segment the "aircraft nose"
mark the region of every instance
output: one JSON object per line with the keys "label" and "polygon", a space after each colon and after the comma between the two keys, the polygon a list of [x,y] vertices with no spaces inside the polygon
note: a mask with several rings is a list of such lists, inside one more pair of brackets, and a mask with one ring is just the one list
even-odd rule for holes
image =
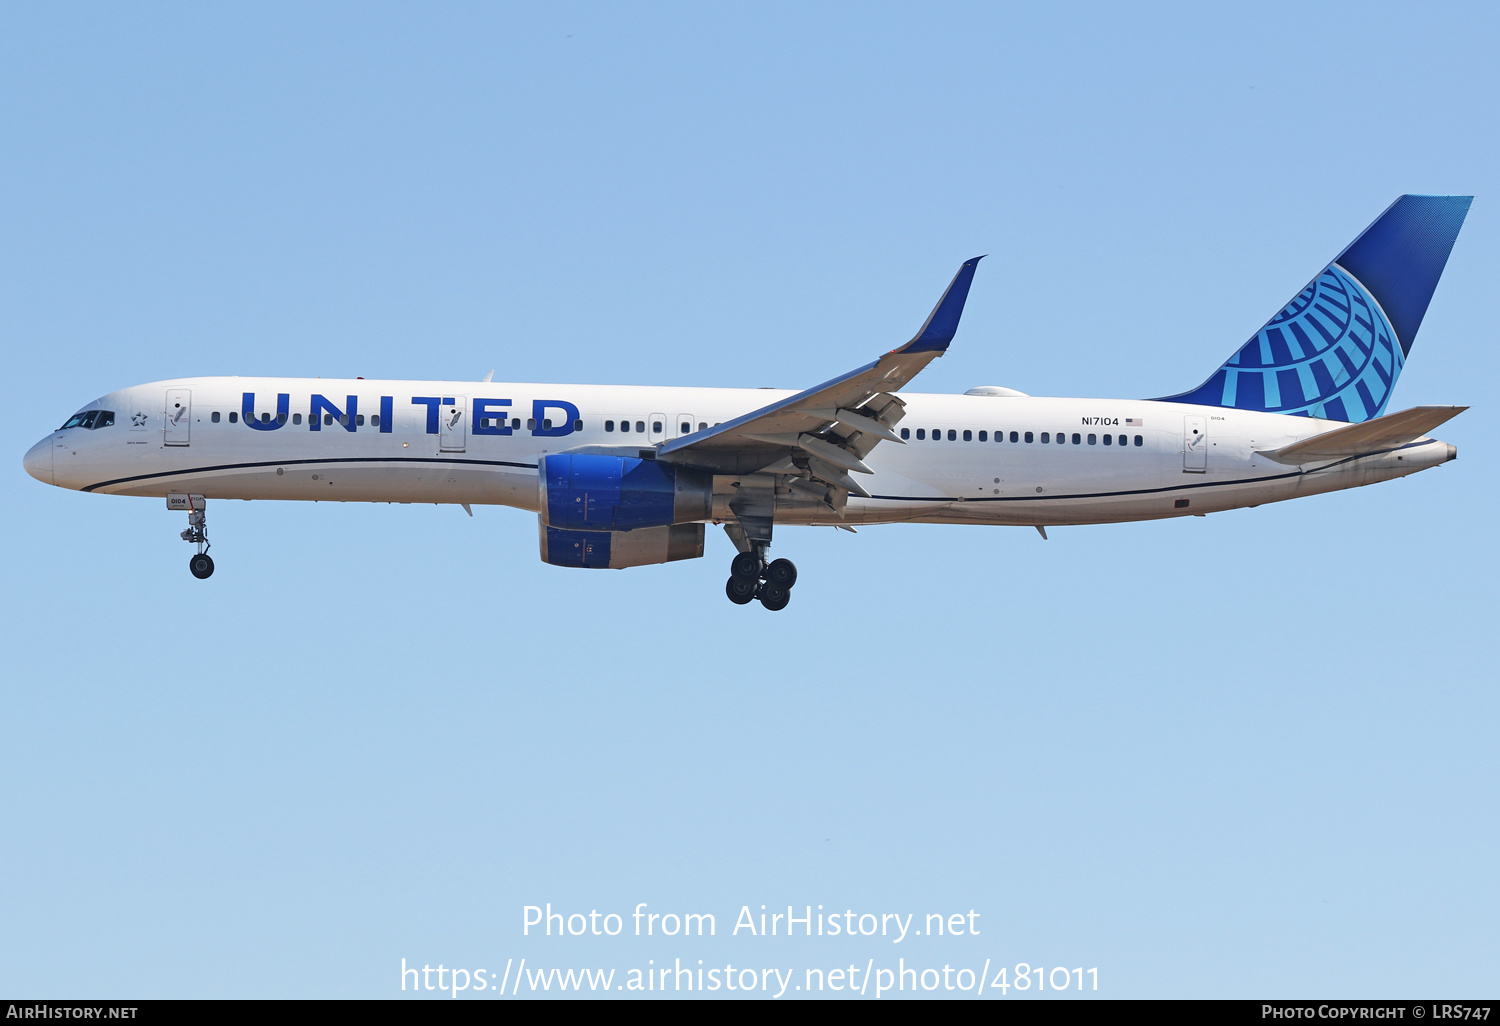
{"label": "aircraft nose", "polygon": [[54,484],[53,467],[53,454],[54,446],[52,437],[49,436],[30,448],[23,459],[23,466],[27,473],[38,480],[50,485]]}

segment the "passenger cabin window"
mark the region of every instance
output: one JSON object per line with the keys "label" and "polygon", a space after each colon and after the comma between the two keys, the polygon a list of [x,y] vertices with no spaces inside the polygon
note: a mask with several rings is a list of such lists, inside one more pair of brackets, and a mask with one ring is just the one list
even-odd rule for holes
{"label": "passenger cabin window", "polygon": [[1024,441],[1029,444],[1033,442],[1034,438],[1032,432],[1029,431],[1024,433]]}
{"label": "passenger cabin window", "polygon": [[325,426],[331,426],[333,422],[333,415],[330,413],[325,413],[323,422]]}
{"label": "passenger cabin window", "polygon": [[219,411],[215,411],[211,413],[211,422],[216,424],[221,422],[221,415]]}
{"label": "passenger cabin window", "polygon": [[700,422],[698,426],[698,430],[703,431],[701,430],[706,430],[708,426],[706,422]]}
{"label": "passenger cabin window", "polygon": [[1010,431],[1010,442],[1015,443],[1019,441],[1019,434],[1015,431]]}
{"label": "passenger cabin window", "polygon": [[988,441],[988,434],[986,430],[980,430],[978,433],[978,441],[983,442]]}
{"label": "passenger cabin window", "polygon": [[[1045,444],[1050,443],[1050,435],[1046,432],[1042,432],[1040,435],[1040,443]],[[1028,437],[1028,441],[1030,440]]]}
{"label": "passenger cabin window", "polygon": [[238,422],[238,413],[232,410],[229,414],[229,422],[232,424]]}
{"label": "passenger cabin window", "polygon": [[270,423],[271,418],[271,414],[268,412],[262,412],[260,419],[261,419],[261,423],[265,423],[266,424]]}
{"label": "passenger cabin window", "polygon": [[691,433],[691,422],[682,422],[680,425],[680,433],[683,434]]}
{"label": "passenger cabin window", "polygon": [[292,419],[293,425],[301,425],[303,421],[303,415],[300,413],[294,413]]}
{"label": "passenger cabin window", "polygon": [[900,437],[904,440],[909,440],[911,436],[909,428],[902,428],[900,432]]}
{"label": "passenger cabin window", "polygon": [[1134,445],[1138,447],[1143,446],[1143,436],[1137,434],[1134,438]]}
{"label": "passenger cabin window", "polygon": [[574,431],[581,431],[583,428],[583,421],[580,419],[574,421]]}
{"label": "passenger cabin window", "polygon": [[1089,445],[1095,445],[1097,440],[1096,435],[1091,433],[1087,437],[1087,441]]}
{"label": "passenger cabin window", "polygon": [[371,425],[375,427],[379,427],[381,423],[381,418],[379,414],[373,414],[370,418]]}
{"label": "passenger cabin window", "polygon": [[511,426],[512,430],[519,430],[521,426],[521,422],[519,418],[514,418],[511,422]]}
{"label": "passenger cabin window", "polygon": [[1072,444],[1076,445],[1081,444],[1081,437],[1080,433],[1073,433],[1071,438]]}
{"label": "passenger cabin window", "polygon": [[652,431],[655,433],[659,433],[663,431],[663,426],[662,422],[653,422],[652,427]]}
{"label": "passenger cabin window", "polygon": [[551,419],[543,419],[543,430],[550,430],[553,425]]}
{"label": "passenger cabin window", "polygon": [[1112,445],[1113,441],[1113,436],[1108,434],[1103,436],[1103,444],[1107,446]]}
{"label": "passenger cabin window", "polygon": [[635,431],[638,433],[645,433],[645,421],[637,421],[635,424]]}
{"label": "passenger cabin window", "polygon": [[536,427],[536,422],[534,418],[528,418],[527,423],[527,430],[531,430],[534,431]]}
{"label": "passenger cabin window", "polygon": [[926,436],[926,432],[925,429],[918,428],[916,434],[918,440],[924,440]]}
{"label": "passenger cabin window", "polygon": [[365,415],[361,414],[357,414],[355,420],[356,426],[363,426],[365,423]]}
{"label": "passenger cabin window", "polygon": [[1123,446],[1127,445],[1127,436],[1121,434],[1118,439],[1118,444],[1123,447]]}
{"label": "passenger cabin window", "polygon": [[604,423],[604,430],[607,432],[614,432],[615,424],[613,420],[606,420]]}
{"label": "passenger cabin window", "polygon": [[620,431],[623,433],[628,433],[631,429],[630,421],[620,421]]}

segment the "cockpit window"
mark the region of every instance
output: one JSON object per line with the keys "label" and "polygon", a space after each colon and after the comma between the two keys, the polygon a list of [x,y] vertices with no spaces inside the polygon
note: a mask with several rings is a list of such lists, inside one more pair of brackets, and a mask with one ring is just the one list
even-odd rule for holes
{"label": "cockpit window", "polygon": [[76,414],[69,418],[58,430],[64,430],[76,427],[91,429],[113,426],[115,415],[113,411],[91,410]]}

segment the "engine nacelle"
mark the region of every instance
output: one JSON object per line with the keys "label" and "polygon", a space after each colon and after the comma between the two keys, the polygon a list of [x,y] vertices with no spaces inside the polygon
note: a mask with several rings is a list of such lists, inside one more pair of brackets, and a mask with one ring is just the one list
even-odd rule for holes
{"label": "engine nacelle", "polygon": [[712,518],[712,476],[706,472],[653,461],[621,456],[565,453],[541,457],[539,466],[540,512],[543,527],[590,532],[624,532],[692,523]]}
{"label": "engine nacelle", "polygon": [[636,529],[628,532],[576,531],[547,526],[544,522],[540,526],[540,547],[542,561],[553,565],[587,568],[620,568],[702,557],[704,551],[705,525],[700,523]]}

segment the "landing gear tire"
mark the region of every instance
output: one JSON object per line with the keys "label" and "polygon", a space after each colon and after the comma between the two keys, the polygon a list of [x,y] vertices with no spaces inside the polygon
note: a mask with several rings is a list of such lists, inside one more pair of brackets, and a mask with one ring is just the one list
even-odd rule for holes
{"label": "landing gear tire", "polygon": [[778,611],[785,608],[789,602],[790,596],[789,590],[772,583],[767,583],[761,587],[758,597],[763,606],[769,611]]}
{"label": "landing gear tire", "polygon": [[209,578],[214,573],[214,561],[206,554],[196,554],[190,557],[189,565],[190,571],[194,577],[201,580]]}
{"label": "landing gear tire", "polygon": [[757,581],[733,576],[728,579],[726,586],[726,593],[731,602],[741,605],[747,604],[756,598],[758,587]]}
{"label": "landing gear tire", "polygon": [[784,558],[780,558],[771,562],[767,568],[764,575],[765,579],[769,584],[789,591],[795,584],[797,580],[797,570],[793,562]]}
{"label": "landing gear tire", "polygon": [[747,580],[753,582],[759,580],[762,570],[762,561],[756,553],[750,552],[736,554],[731,564],[731,573],[733,577]]}

